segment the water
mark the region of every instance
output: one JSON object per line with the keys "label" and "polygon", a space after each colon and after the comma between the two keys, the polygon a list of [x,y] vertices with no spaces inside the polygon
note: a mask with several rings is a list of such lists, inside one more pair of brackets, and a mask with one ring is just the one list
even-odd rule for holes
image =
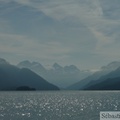
{"label": "water", "polygon": [[102,111],[120,111],[120,92],[116,91],[117,92],[113,92],[101,91],[102,92],[96,91],[97,92],[89,91],[61,91],[37,92],[33,91],[35,92],[0,92],[0,120],[99,120],[99,112]]}

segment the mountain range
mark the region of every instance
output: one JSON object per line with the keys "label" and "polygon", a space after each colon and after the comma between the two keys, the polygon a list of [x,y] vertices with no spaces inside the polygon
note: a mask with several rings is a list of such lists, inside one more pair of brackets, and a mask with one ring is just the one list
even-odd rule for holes
{"label": "mountain range", "polygon": [[[81,71],[75,66],[73,65],[63,67],[56,63],[49,69],[47,69],[40,64],[41,63],[35,62],[25,61],[21,62],[17,65],[12,65],[4,59],[0,58],[0,90],[59,90],[59,89],[54,83],[56,77],[56,82],[57,84],[61,84],[63,81],[66,87],[68,85],[67,83],[70,77],[74,82],[74,78],[75,74],[78,78],[79,82],[75,83],[72,85],[63,89],[74,90],[120,90],[120,84],[119,86],[120,80],[120,62],[118,61],[113,62],[109,64],[106,66],[101,67],[101,69],[100,70],[85,78],[81,80],[79,78],[77,75],[79,75]],[[42,75],[46,76],[45,75],[49,78],[50,77],[51,79],[54,78],[53,81],[49,79],[48,82],[47,80],[40,76]],[[61,80],[62,82],[58,81]],[[85,72],[84,70],[83,74]]]}
{"label": "mountain range", "polygon": [[[120,73],[120,71],[115,71],[116,69],[120,67],[120,62],[119,61],[115,61],[115,62],[110,63],[106,66],[101,67],[100,71],[98,71],[93,74],[89,76],[84,79],[83,79],[80,81],[68,87],[67,89],[77,90],[80,89],[84,89],[84,87],[87,87],[85,86],[92,82],[94,81],[95,82],[100,80],[101,79],[106,80],[104,79],[110,78],[117,77]],[[112,73],[110,72],[114,71],[114,75],[112,76]],[[106,74],[106,78],[105,76]]]}
{"label": "mountain range", "polygon": [[37,90],[58,90],[60,89],[56,86],[48,82],[44,79],[32,71],[26,68],[23,68],[21,69],[15,66],[10,64],[5,60],[1,58],[0,59],[0,90],[16,90],[21,87],[24,88],[26,85],[26,88],[29,88]]}
{"label": "mountain range", "polygon": [[90,71],[83,71],[79,69],[74,65],[65,66],[63,67],[57,63],[54,63],[52,67],[51,65],[51,68],[48,69],[44,67],[44,66],[37,62],[31,62],[27,60],[25,61],[23,61],[18,64],[17,67],[22,68],[27,68],[31,70],[44,78],[48,81],[60,87],[61,88],[66,88],[66,87],[71,85],[92,74],[92,72]]}
{"label": "mountain range", "polygon": [[113,71],[108,74],[101,77],[97,80],[94,80],[88,83],[84,88],[84,90],[120,90],[120,67],[118,68],[114,71]]}

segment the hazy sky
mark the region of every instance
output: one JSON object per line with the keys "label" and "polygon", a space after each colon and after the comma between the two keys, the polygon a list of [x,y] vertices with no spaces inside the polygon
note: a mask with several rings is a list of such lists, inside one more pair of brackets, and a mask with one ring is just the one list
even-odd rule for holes
{"label": "hazy sky", "polygon": [[6,59],[12,63],[15,64],[23,60],[37,61],[45,65],[50,65],[56,62],[62,65],[68,65],[73,64],[79,66],[80,69],[91,69],[98,68],[109,63],[113,61],[120,61],[120,0],[0,0],[0,57]]}

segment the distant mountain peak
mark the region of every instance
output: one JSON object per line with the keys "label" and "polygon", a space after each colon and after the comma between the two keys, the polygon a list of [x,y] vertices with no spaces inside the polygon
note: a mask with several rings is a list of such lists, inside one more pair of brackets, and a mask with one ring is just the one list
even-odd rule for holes
{"label": "distant mountain peak", "polygon": [[64,68],[57,63],[55,63],[54,62],[53,67],[55,70],[62,69]]}
{"label": "distant mountain peak", "polygon": [[72,73],[76,72],[80,72],[80,71],[75,65],[71,65],[69,66],[65,66],[64,69],[66,72],[72,72]]}
{"label": "distant mountain peak", "polygon": [[65,66],[64,68],[68,67],[68,68],[76,70],[80,70],[74,65],[69,65],[71,66]]}
{"label": "distant mountain peak", "polygon": [[120,68],[120,61],[114,61],[110,63],[106,66],[101,67],[101,70],[114,70],[118,68],[119,66]]}
{"label": "distant mountain peak", "polygon": [[27,60],[25,61],[20,62],[17,66],[20,68],[28,68],[32,70],[37,73],[39,72],[37,71],[42,72],[46,72],[46,69],[38,62],[31,62]]}
{"label": "distant mountain peak", "polygon": [[1,58],[0,59],[0,64],[9,64],[5,59]]}
{"label": "distant mountain peak", "polygon": [[27,60],[21,62],[17,65],[22,66],[30,66],[31,64],[31,62]]}
{"label": "distant mountain peak", "polygon": [[120,61],[114,61],[110,63],[109,62],[108,66],[119,65],[120,65]]}
{"label": "distant mountain peak", "polygon": [[40,63],[38,62],[34,62],[34,61],[30,64],[33,66],[37,66],[42,67],[44,66]]}

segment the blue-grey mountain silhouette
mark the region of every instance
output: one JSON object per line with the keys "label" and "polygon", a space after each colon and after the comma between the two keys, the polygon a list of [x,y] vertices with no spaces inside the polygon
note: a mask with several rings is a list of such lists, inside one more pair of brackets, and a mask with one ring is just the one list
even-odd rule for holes
{"label": "blue-grey mountain silhouette", "polygon": [[31,88],[33,88],[37,90],[58,90],[60,89],[56,86],[48,82],[44,79],[32,71],[26,68],[23,68],[21,69],[15,66],[10,64],[3,59],[0,59],[0,90],[15,90],[19,87],[23,86],[27,86]]}
{"label": "blue-grey mountain silhouette", "polygon": [[49,69],[45,68],[44,66],[37,62],[31,62],[27,60],[25,61],[20,62],[17,66],[20,68],[28,68],[44,78],[51,83],[52,83],[60,87],[61,88],[65,88],[70,85],[71,85],[76,82],[77,82],[82,79],[86,77],[92,73],[89,71],[82,71],[78,69],[75,65],[65,66],[63,67],[57,63],[54,63],[52,67]]}
{"label": "blue-grey mountain silhouette", "polygon": [[80,89],[84,89],[85,86],[89,83],[94,80],[96,81],[97,80],[102,76],[106,75],[111,72],[115,70],[119,67],[120,67],[120,62],[118,61],[114,61],[116,62],[113,62],[109,64],[106,66],[101,67],[100,71],[98,71],[93,74],[89,76],[84,79],[83,79],[76,83],[68,87],[67,89],[73,89],[77,90]]}
{"label": "blue-grey mountain silhouette", "polygon": [[108,74],[101,77],[97,80],[94,80],[88,83],[84,88],[84,89],[89,90],[120,90],[120,66],[119,68],[114,71],[113,71]]}

